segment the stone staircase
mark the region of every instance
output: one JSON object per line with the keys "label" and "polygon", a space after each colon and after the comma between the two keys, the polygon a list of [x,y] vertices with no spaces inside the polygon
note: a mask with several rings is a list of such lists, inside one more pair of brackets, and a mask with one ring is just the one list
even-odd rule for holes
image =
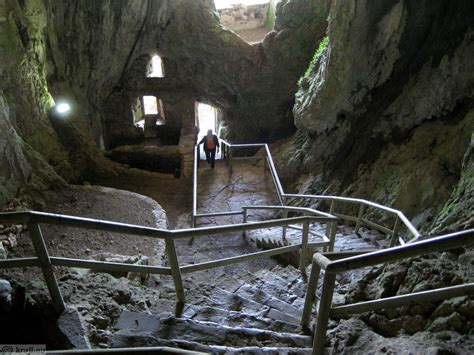
{"label": "stone staircase", "polygon": [[118,319],[113,336],[112,347],[153,346],[171,346],[189,350],[217,353],[244,353],[305,354],[311,352],[312,337],[304,333],[300,324],[306,286],[299,271],[291,266],[283,267],[278,265],[271,270],[260,270],[231,291],[215,286],[207,289],[195,304],[186,305],[181,317],[177,318],[168,312],[152,314],[124,311]]}
{"label": "stone staircase", "polygon": [[[290,354],[307,354],[312,352],[312,338],[300,324],[307,284],[300,271],[290,265],[286,266],[277,265],[273,260],[271,267],[247,268],[245,264],[185,275],[184,280],[187,302],[180,317],[176,317],[173,311],[175,299],[174,289],[171,280],[160,278],[159,283],[163,299],[163,312],[145,313],[124,311],[118,319],[112,337],[112,347],[167,346],[190,350],[214,353]],[[244,205],[273,205],[278,204],[274,188],[265,175],[269,173],[256,163],[239,161],[234,166],[234,171],[231,176],[224,162],[218,162],[215,169],[210,169],[201,161],[199,173],[198,206],[200,212],[220,212],[240,209]],[[233,256],[247,248],[271,248],[300,242],[301,231],[288,229],[286,239],[282,240],[280,227],[248,232],[245,241],[253,241],[249,247],[239,235],[227,237],[210,237],[196,245],[183,241],[177,241],[177,254],[184,264],[201,262],[207,255],[199,249],[204,245],[219,247],[220,256]],[[385,236],[365,229],[356,234],[352,227],[341,225],[337,229],[335,250],[373,249],[386,243]],[[338,276],[337,283],[341,286],[342,294],[334,293],[334,303],[343,303],[344,293],[368,270],[362,270],[353,279],[343,275]],[[203,218],[196,225],[203,226],[241,222],[241,216]],[[272,218],[270,213],[251,210],[249,214],[249,220],[260,220]],[[317,232],[323,233],[326,226],[315,224],[310,227]]]}

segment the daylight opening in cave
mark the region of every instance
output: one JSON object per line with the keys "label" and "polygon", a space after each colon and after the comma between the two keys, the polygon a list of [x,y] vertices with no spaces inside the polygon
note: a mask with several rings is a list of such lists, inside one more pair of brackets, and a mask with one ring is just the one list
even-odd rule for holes
{"label": "daylight opening in cave", "polygon": [[150,77],[154,77],[163,78],[164,76],[163,61],[162,63],[161,57],[157,55],[153,55],[151,59],[151,63],[150,71],[147,76]]}
{"label": "daylight opening in cave", "polygon": [[[198,142],[206,135],[208,130],[211,129],[217,136],[217,109],[211,105],[202,103],[197,103],[197,126],[199,127]],[[205,155],[202,149],[200,155],[201,159],[205,159]],[[220,157],[220,153],[216,154],[216,158]]]}
{"label": "daylight opening in cave", "polygon": [[263,41],[267,33],[273,30],[275,21],[276,0],[215,0],[215,6],[220,18],[220,24],[236,33],[249,44],[255,44]]}
{"label": "daylight opening in cave", "polygon": [[213,1],[215,2],[216,9],[228,8],[232,6],[232,5],[241,4],[247,6],[252,5],[269,3],[271,1],[269,0],[217,0]]}
{"label": "daylight opening in cave", "polygon": [[154,96],[143,96],[144,113],[145,115],[158,114],[158,109],[157,98]]}

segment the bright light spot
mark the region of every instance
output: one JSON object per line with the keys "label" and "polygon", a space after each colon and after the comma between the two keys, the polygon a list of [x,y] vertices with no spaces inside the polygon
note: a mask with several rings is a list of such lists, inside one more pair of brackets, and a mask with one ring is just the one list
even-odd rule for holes
{"label": "bright light spot", "polygon": [[164,77],[163,64],[161,59],[158,55],[154,55],[152,58],[151,63],[151,71],[148,75],[148,77]]}
{"label": "bright light spot", "polygon": [[225,8],[231,8],[233,4],[234,5],[238,4],[242,4],[246,6],[258,4],[263,4],[268,3],[271,1],[269,0],[214,0],[215,4],[217,10]]}
{"label": "bright light spot", "polygon": [[70,105],[66,103],[61,103],[56,106],[57,113],[65,113],[69,111],[70,111]]}
{"label": "bright light spot", "polygon": [[[198,123],[199,127],[198,142],[206,135],[208,130],[212,128],[213,134],[217,134],[216,131],[216,121],[217,113],[216,108],[208,104],[198,103],[197,111],[198,115]],[[205,159],[205,154],[201,148],[201,159]]]}
{"label": "bright light spot", "polygon": [[147,115],[154,114],[158,114],[158,111],[157,100],[155,96],[143,96],[144,108],[144,114]]}

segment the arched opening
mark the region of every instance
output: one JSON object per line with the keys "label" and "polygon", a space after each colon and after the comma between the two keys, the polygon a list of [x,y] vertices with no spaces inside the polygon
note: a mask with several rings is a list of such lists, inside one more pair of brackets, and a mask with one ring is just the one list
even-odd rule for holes
{"label": "arched opening", "polygon": [[148,95],[136,98],[137,99],[133,101],[132,106],[133,122],[136,126],[146,130],[147,127],[152,129],[157,125],[165,125],[165,115],[164,108],[162,100],[154,96]]}
{"label": "arched opening", "polygon": [[[206,135],[208,130],[211,129],[214,134],[218,135],[218,127],[219,109],[211,105],[204,103],[196,102],[196,125],[199,129],[198,142]],[[201,148],[200,155],[200,159],[205,159],[205,154]],[[220,158],[220,153],[216,154],[216,158]]]}
{"label": "arched opening", "polygon": [[158,114],[158,102],[156,97],[154,96],[143,96],[143,101],[144,105],[143,106],[144,110],[143,111],[144,115],[154,115]]}
{"label": "arched opening", "polygon": [[149,64],[146,76],[150,78],[163,78],[164,76],[164,71],[163,62],[160,56],[156,54],[152,56],[152,57]]}

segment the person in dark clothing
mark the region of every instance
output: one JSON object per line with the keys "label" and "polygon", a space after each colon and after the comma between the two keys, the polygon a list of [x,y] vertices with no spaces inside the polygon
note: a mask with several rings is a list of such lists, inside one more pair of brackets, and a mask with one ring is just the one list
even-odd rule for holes
{"label": "person in dark clothing", "polygon": [[204,150],[208,164],[210,164],[212,169],[214,169],[215,163],[215,161],[216,149],[218,153],[219,151],[219,142],[217,136],[212,133],[212,129],[207,130],[207,135],[203,137],[199,144],[203,144]]}

